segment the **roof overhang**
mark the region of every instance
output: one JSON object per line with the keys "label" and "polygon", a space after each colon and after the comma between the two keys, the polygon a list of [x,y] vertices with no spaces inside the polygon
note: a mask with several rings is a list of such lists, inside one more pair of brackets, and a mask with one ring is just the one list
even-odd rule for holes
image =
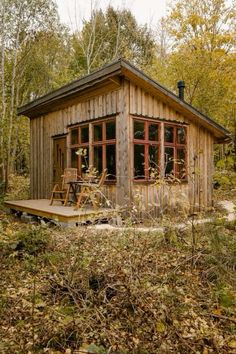
{"label": "roof overhang", "polygon": [[22,106],[17,109],[17,115],[24,115],[30,118],[35,118],[39,116],[47,113],[53,111],[54,105],[58,105],[66,100],[70,100],[74,98],[83,92],[93,88],[96,85],[102,84],[109,80],[116,86],[119,84],[115,77],[121,75],[121,66],[119,61],[117,61],[108,65],[103,68],[61,87]]}
{"label": "roof overhang", "polygon": [[70,83],[18,108],[17,113],[19,115],[24,115],[33,118],[54,110],[54,106],[76,97],[85,91],[91,90],[94,86],[103,85],[107,81],[113,82],[114,84],[119,85],[116,77],[123,76],[140,85],[149,92],[159,97],[164,102],[171,105],[172,107],[192,121],[199,124],[209,130],[215,136],[215,141],[220,143],[229,141],[231,140],[230,133],[223,127],[197,110],[186,102],[182,100],[172,92],[168,90],[153,80],[127,61],[123,59],[119,59],[92,73]]}

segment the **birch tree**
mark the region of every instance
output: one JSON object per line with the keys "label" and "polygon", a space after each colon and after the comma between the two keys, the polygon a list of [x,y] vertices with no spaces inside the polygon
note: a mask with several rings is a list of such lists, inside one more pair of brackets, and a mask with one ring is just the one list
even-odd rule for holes
{"label": "birch tree", "polygon": [[151,64],[155,56],[155,43],[152,31],[146,26],[139,26],[135,18],[129,10],[125,9],[114,9],[111,5],[104,11],[94,8],[88,21],[84,21],[81,30],[74,32],[72,40],[72,44],[74,55],[71,65],[75,72],[82,73],[89,73],[94,69],[103,65],[119,57],[123,57],[131,61],[136,65],[142,68]]}
{"label": "birch tree", "polygon": [[[16,110],[17,106],[23,103],[23,99],[27,96],[32,98],[34,94],[33,89],[31,93],[25,94],[24,90],[29,91],[25,84],[24,73],[27,69],[27,64],[34,62],[32,55],[34,46],[38,43],[39,33],[53,33],[59,24],[56,8],[53,2],[49,0],[24,0],[20,1],[14,0],[2,0],[0,8],[1,25],[0,30],[1,56],[1,91],[0,144],[0,175],[1,181],[4,181],[7,189],[8,174],[12,171],[16,157],[17,149],[16,145],[18,140],[19,132],[22,126],[16,116]],[[29,81],[28,85],[32,90],[32,86]],[[28,129],[27,124],[25,124],[26,131]]]}

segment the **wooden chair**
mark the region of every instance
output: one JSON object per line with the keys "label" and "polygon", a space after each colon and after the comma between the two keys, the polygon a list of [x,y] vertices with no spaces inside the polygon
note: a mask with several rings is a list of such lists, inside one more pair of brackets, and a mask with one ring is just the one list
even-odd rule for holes
{"label": "wooden chair", "polygon": [[65,207],[67,205],[69,198],[70,190],[70,186],[69,182],[73,182],[77,180],[77,169],[75,168],[65,168],[62,177],[62,183],[56,183],[53,188],[51,195],[50,204],[51,206],[53,203],[53,201],[61,201]]}
{"label": "wooden chair", "polygon": [[107,169],[105,169],[102,173],[98,182],[99,183],[94,183],[90,182],[86,183],[86,182],[81,184],[81,188],[79,193],[77,193],[77,201],[76,206],[74,210],[77,210],[80,206],[83,198],[86,201],[91,201],[92,204],[94,209],[98,209],[99,199],[102,195],[103,196],[101,189],[105,181],[107,174]]}

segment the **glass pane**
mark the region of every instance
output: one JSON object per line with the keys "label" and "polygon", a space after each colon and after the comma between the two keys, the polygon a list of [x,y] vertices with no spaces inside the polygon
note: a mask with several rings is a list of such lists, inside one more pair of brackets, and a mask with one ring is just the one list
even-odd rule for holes
{"label": "glass pane", "polygon": [[101,173],[103,168],[102,165],[102,146],[95,146],[94,149],[94,166],[97,172]]}
{"label": "glass pane", "polygon": [[78,144],[78,128],[71,130],[71,144],[73,145]]}
{"label": "glass pane", "polygon": [[177,149],[177,170],[178,178],[181,179],[185,179],[186,177],[186,153],[184,149]]}
{"label": "glass pane", "polygon": [[76,153],[77,149],[72,149],[71,152],[71,167],[74,168],[78,168],[78,155]]}
{"label": "glass pane", "polygon": [[169,126],[165,126],[164,129],[164,141],[166,142],[173,143],[174,141],[174,128]]}
{"label": "glass pane", "polygon": [[165,176],[169,175],[174,173],[174,149],[169,147],[166,147],[165,150]]}
{"label": "glass pane", "polygon": [[149,174],[150,178],[157,178],[159,174],[158,157],[158,147],[155,145],[149,145]]}
{"label": "glass pane", "polygon": [[158,141],[158,125],[156,124],[149,124],[149,140],[154,141]]}
{"label": "glass pane", "polygon": [[83,153],[81,155],[81,171],[82,173],[86,173],[89,168],[89,147],[85,147],[84,149],[83,147]]}
{"label": "glass pane", "polygon": [[112,122],[107,122],[106,125],[106,140],[108,140],[115,139],[116,137],[116,126],[115,121],[110,121]]}
{"label": "glass pane", "polygon": [[186,138],[185,129],[182,127],[178,127],[176,132],[177,136],[177,143],[180,144],[185,144],[186,140]]}
{"label": "glass pane", "polygon": [[134,139],[140,139],[144,140],[145,136],[144,131],[144,122],[138,121],[134,121]]}
{"label": "glass pane", "polygon": [[112,180],[116,179],[116,146],[114,145],[107,145],[106,148],[106,164],[107,172],[108,174],[107,179]]}
{"label": "glass pane", "polygon": [[93,126],[94,132],[94,141],[102,141],[102,124],[98,124],[100,125],[95,125]]}
{"label": "glass pane", "polygon": [[135,143],[134,148],[134,178],[137,179],[143,179],[145,178],[145,174],[144,169],[145,171],[144,160],[145,162],[144,155],[144,145],[136,145]]}
{"label": "glass pane", "polygon": [[89,142],[89,127],[87,126],[83,127],[81,127],[81,143],[85,143]]}

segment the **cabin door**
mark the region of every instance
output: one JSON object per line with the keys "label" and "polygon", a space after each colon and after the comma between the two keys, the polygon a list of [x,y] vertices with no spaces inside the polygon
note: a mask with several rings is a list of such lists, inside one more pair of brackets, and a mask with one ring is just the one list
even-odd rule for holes
{"label": "cabin door", "polygon": [[61,177],[63,174],[64,170],[66,166],[66,137],[61,137],[59,138],[54,138],[53,143],[53,182],[59,182],[61,181]]}

